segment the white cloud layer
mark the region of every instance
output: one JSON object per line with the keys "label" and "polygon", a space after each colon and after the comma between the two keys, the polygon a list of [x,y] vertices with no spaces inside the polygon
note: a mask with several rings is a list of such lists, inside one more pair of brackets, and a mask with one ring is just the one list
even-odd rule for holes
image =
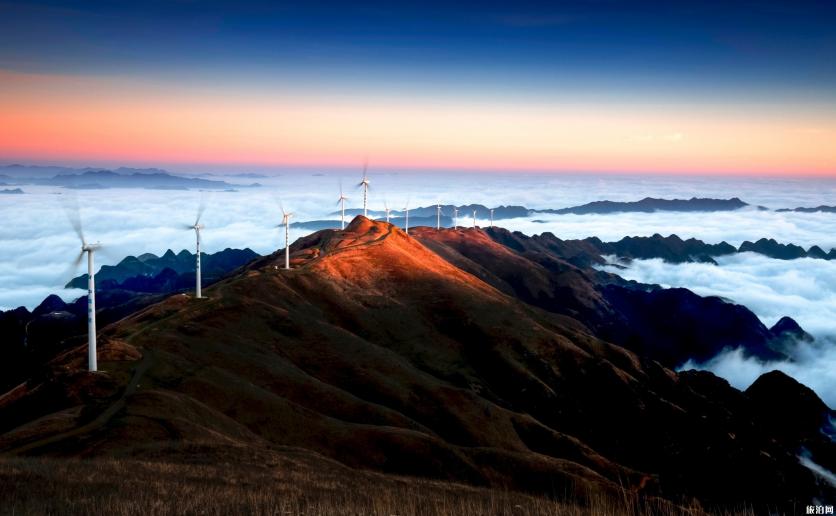
{"label": "white cloud layer", "polygon": [[[647,196],[669,198],[738,196],[749,202],[773,207],[810,206],[832,202],[836,188],[834,181],[724,179],[566,175],[429,174],[383,173],[371,169],[370,208],[382,209],[384,198],[393,207],[430,205],[439,200],[446,203],[481,203],[489,206],[515,204],[538,208],[560,208],[602,199],[635,200]],[[836,214],[795,214],[745,210],[736,212],[707,214],[669,213],[598,215],[535,216],[548,222],[542,225],[527,218],[500,221],[501,226],[531,234],[551,231],[563,238],[595,236],[613,241],[626,235],[675,234],[685,237],[694,236],[712,242],[726,240],[734,244],[766,236],[806,246],[818,244],[827,250],[836,246]],[[77,292],[61,292],[61,287],[69,278],[65,271],[78,252],[78,242],[68,223],[60,201],[69,192],[59,188],[24,186],[25,195],[0,195],[0,309],[22,305],[32,308],[52,291],[71,298]],[[360,174],[314,175],[309,171],[256,180],[267,187],[209,194],[205,216],[204,249],[210,253],[228,247],[248,247],[265,254],[285,245],[277,225],[281,219],[276,197],[280,197],[287,209],[295,212],[297,221],[323,218],[336,209],[340,180],[349,198],[348,207],[361,207],[361,192],[355,188]],[[77,192],[88,239],[104,242],[107,247],[97,257],[98,263],[113,263],[126,255],[194,248],[192,234],[179,228],[194,221],[200,194],[196,191],[106,190]],[[308,232],[297,228],[291,231],[291,241]],[[216,178],[238,183],[254,181],[235,177]],[[477,214],[479,225],[487,225],[486,214]],[[473,224],[469,213],[461,223]]]}

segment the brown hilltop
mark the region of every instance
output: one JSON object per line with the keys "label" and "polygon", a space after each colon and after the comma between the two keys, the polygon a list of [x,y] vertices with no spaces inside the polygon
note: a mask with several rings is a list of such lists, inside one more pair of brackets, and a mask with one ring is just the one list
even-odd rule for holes
{"label": "brown hilltop", "polygon": [[410,233],[424,245],[457,267],[469,272],[503,292],[529,303],[547,308],[556,308],[559,313],[597,319],[609,316],[610,312],[606,302],[595,288],[593,279],[589,277],[590,273],[553,254],[541,251],[530,252],[527,256],[495,239],[496,232],[493,228],[488,231],[476,228],[450,229],[437,230],[425,227],[417,227]]}
{"label": "brown hilltop", "polygon": [[[680,375],[595,337],[578,320],[525,304],[501,285],[525,270],[509,249],[485,238],[482,230],[442,231],[430,244],[424,228],[412,230],[417,239],[388,224],[358,217],[343,231],[324,230],[297,241],[291,248],[294,270],[283,271],[284,252],[263,258],[206,290],[205,301],[175,295],[103,330],[100,339],[115,359],[101,361],[102,374],[80,373],[74,361],[85,349],[58,358],[45,373],[11,396],[0,397],[1,449],[4,453],[71,456],[210,457],[226,449],[269,450],[300,447],[353,467],[555,494],[587,488],[616,491],[620,487],[677,500],[696,496],[706,503],[784,503],[817,495],[811,472],[798,465],[795,452],[752,424],[744,395],[711,375]],[[481,269],[467,256],[482,252],[500,253],[508,263],[506,271]],[[594,293],[580,291],[577,309],[597,304]],[[584,273],[569,265],[566,278]],[[485,273],[500,281],[487,283]]]}

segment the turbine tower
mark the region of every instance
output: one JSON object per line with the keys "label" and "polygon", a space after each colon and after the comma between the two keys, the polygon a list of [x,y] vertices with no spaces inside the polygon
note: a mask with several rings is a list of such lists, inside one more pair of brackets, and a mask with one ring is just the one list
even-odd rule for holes
{"label": "turbine tower", "polygon": [[405,232],[408,236],[409,228],[409,200],[408,200],[404,208],[405,216]]}
{"label": "turbine tower", "polygon": [[282,224],[285,228],[285,245],[286,243],[285,252],[285,269],[288,270],[290,269],[289,258],[289,221],[293,214],[292,212],[286,212],[282,206],[283,219]]}
{"label": "turbine tower", "polygon": [[341,229],[344,230],[345,228],[345,201],[349,199],[343,194],[342,184],[340,182],[340,196],[337,202],[341,207]]}
{"label": "turbine tower", "polygon": [[200,245],[201,247],[201,242],[200,231],[205,228],[200,222],[205,206],[203,196],[201,198],[194,225],[186,225],[185,229],[195,231],[196,243],[196,262],[195,269],[196,273],[195,288],[195,299],[201,299],[202,295],[201,254]]}
{"label": "turbine tower", "polygon": [[77,205],[75,205],[73,211],[67,210],[68,217],[81,242],[81,249],[79,254],[71,267],[72,272],[79,266],[86,252],[87,253],[88,275],[88,367],[89,371],[93,372],[97,371],[96,315],[95,298],[95,270],[94,253],[102,247],[100,243],[88,244],[83,233],[80,216]]}
{"label": "turbine tower", "polygon": [[386,221],[388,224],[390,221],[390,215],[391,209],[387,207],[389,206],[384,198],[384,206]]}
{"label": "turbine tower", "polygon": [[367,175],[367,163],[364,163],[363,176],[363,180],[356,186],[363,188],[363,211],[364,217],[367,217],[367,205],[369,185],[369,181]]}
{"label": "turbine tower", "polygon": [[475,228],[477,227],[476,222],[476,217],[477,211],[475,208],[473,211],[473,227]]}
{"label": "turbine tower", "polygon": [[493,225],[493,221],[494,209],[490,209],[490,226],[492,229]]}
{"label": "turbine tower", "polygon": [[457,224],[458,208],[456,207],[453,208],[454,212],[454,230],[458,229],[457,228]]}
{"label": "turbine tower", "polygon": [[441,209],[440,200],[437,205],[437,230],[440,230],[440,223]]}

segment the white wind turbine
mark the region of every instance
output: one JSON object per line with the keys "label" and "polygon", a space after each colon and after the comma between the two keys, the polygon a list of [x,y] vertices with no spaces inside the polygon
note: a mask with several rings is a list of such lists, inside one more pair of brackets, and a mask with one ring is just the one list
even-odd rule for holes
{"label": "white wind turbine", "polygon": [[437,230],[440,230],[440,226],[441,208],[440,201],[438,201],[437,206]]}
{"label": "white wind turbine", "polygon": [[407,200],[407,202],[404,208],[405,216],[405,232],[408,236],[409,228],[409,200]]}
{"label": "white wind turbine", "polygon": [[477,227],[476,222],[476,217],[477,211],[475,208],[472,213],[473,213],[473,227],[475,228]]}
{"label": "white wind turbine", "polygon": [[283,205],[281,208],[283,216],[283,220],[281,225],[285,226],[285,269],[288,270],[290,269],[289,258],[289,221],[293,214],[292,212],[285,212]]}
{"label": "white wind turbine", "polygon": [[390,221],[390,217],[391,209],[389,208],[387,203],[385,199],[384,200],[384,206],[386,222],[389,223]]}
{"label": "white wind turbine", "polygon": [[196,243],[196,262],[195,269],[196,273],[195,288],[195,299],[201,299],[202,295],[201,254],[201,242],[200,231],[205,228],[200,222],[205,206],[204,198],[201,195],[201,197],[194,225],[186,225],[185,229],[195,231]]}
{"label": "white wind turbine", "polygon": [[341,207],[341,229],[344,230],[345,228],[345,202],[349,198],[344,195],[341,182],[340,183],[340,196],[337,202]]}
{"label": "white wind turbine", "polygon": [[457,223],[458,211],[459,211],[457,207],[455,207],[453,208],[454,214],[454,225],[453,229],[456,230],[457,228]]}
{"label": "white wind turbine", "polygon": [[79,237],[81,242],[81,249],[79,254],[72,266],[73,271],[78,267],[82,260],[85,253],[87,253],[88,275],[88,367],[89,371],[93,372],[97,371],[96,315],[95,298],[95,274],[94,253],[103,246],[98,242],[92,244],[88,244],[84,236],[78,206],[76,205],[66,211],[71,224]]}
{"label": "white wind turbine", "polygon": [[356,186],[363,188],[363,211],[364,217],[367,217],[367,205],[369,185],[369,180],[367,176],[367,163],[364,163],[363,176],[363,180]]}
{"label": "white wind turbine", "polygon": [[492,229],[493,225],[493,221],[494,209],[490,209],[490,226]]}

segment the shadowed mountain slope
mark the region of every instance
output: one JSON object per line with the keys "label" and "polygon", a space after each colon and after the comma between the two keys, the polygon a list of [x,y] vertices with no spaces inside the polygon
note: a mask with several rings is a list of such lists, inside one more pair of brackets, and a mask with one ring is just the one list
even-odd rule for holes
{"label": "shadowed mountain slope", "polygon": [[[700,499],[704,504],[736,504],[742,501],[785,506],[835,494],[796,459],[798,441],[766,425],[755,425],[755,408],[748,396],[708,373],[679,374],[594,337],[589,328],[574,318],[536,308],[508,294],[515,288],[499,271],[464,270],[393,226],[357,217],[345,231],[322,231],[293,243],[291,271],[280,269],[284,253],[264,257],[208,289],[204,301],[177,294],[101,331],[100,373],[83,373],[85,347],[76,348],[53,360],[43,374],[0,397],[0,450],[9,454],[163,457],[232,448],[261,449],[290,446],[311,450],[352,467],[462,481],[562,496],[584,488],[617,491],[621,485],[634,492],[676,500]],[[571,310],[597,309],[602,300],[591,290]],[[496,288],[484,280],[494,277],[507,283]],[[569,275],[586,274],[562,263]],[[559,276],[550,285],[561,286]]]}
{"label": "shadowed mountain slope", "polygon": [[440,256],[497,288],[526,302],[552,312],[568,315],[580,320],[597,336],[659,361],[669,367],[679,366],[689,359],[708,360],[727,347],[741,347],[746,355],[771,360],[786,358],[782,351],[794,327],[788,324],[779,326],[773,331],[765,327],[753,313],[746,308],[715,297],[701,297],[686,289],[665,289],[626,281],[615,275],[595,270],[587,265],[601,262],[594,243],[587,241],[564,241],[549,233],[530,237],[500,228],[448,230],[437,231],[429,228],[416,228],[411,234]]}
{"label": "shadowed mountain slope", "polygon": [[[0,392],[12,387],[30,376],[34,369],[75,343],[86,341],[87,305],[86,295],[67,304],[56,295],[50,295],[31,312],[24,307],[0,312],[0,357]],[[96,275],[97,301],[97,319],[101,326],[117,321],[175,292],[194,289],[195,281],[195,255],[184,250],[177,254],[169,250],[161,258],[149,253],[137,257],[129,256],[113,266],[104,265]],[[202,254],[202,285],[207,286],[260,256],[249,249],[227,249],[213,254]],[[68,287],[87,289],[87,274],[69,281]]]}

